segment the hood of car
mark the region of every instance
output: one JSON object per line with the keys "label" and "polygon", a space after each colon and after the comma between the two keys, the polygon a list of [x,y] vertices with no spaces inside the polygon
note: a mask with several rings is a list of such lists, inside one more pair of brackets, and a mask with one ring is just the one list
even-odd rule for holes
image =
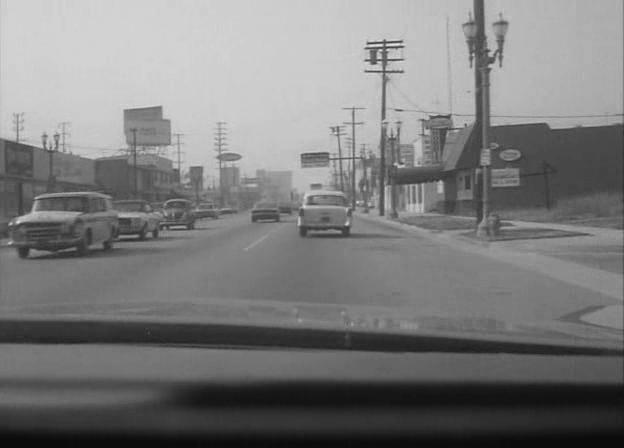
{"label": "hood of car", "polygon": [[13,222],[16,224],[32,223],[47,222],[57,222],[61,223],[74,221],[73,220],[84,213],[80,212],[59,211],[37,211],[16,218]]}
{"label": "hood of car", "polygon": [[374,335],[397,334],[419,337],[435,336],[537,344],[584,345],[613,348],[621,351],[624,347],[621,330],[588,324],[581,319],[571,320],[564,319],[530,322],[512,322],[486,317],[423,315],[412,309],[365,306],[328,305],[260,300],[197,298],[171,301],[125,301],[87,305],[81,304],[79,312],[71,304],[41,305],[14,309],[9,315],[37,315],[37,319],[73,319],[156,322],[232,325],[246,325],[279,328],[297,328],[317,330],[334,330],[369,333]]}
{"label": "hood of car", "polygon": [[145,213],[141,212],[118,212],[118,217],[121,218],[141,218],[145,217]]}

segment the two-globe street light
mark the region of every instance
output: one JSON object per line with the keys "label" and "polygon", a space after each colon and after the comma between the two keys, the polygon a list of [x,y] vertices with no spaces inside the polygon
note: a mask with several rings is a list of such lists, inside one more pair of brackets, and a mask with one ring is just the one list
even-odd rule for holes
{"label": "two-globe street light", "polygon": [[42,141],[42,145],[43,149],[47,151],[49,155],[49,171],[48,184],[47,191],[50,192],[54,191],[55,185],[55,180],[53,172],[53,154],[58,151],[59,145],[60,135],[57,131],[53,136],[54,144],[48,142],[48,135],[45,131],[41,137]]}
{"label": "two-globe street light", "polygon": [[[483,215],[482,220],[477,227],[477,236],[482,237],[489,235],[490,195],[491,182],[490,177],[491,153],[489,138],[490,115],[489,80],[490,66],[498,59],[500,68],[502,67],[504,39],[510,23],[503,19],[502,14],[499,15],[499,20],[493,23],[493,30],[497,43],[497,50],[490,56],[484,31],[479,29],[479,25],[474,21],[470,13],[469,19],[462,27],[468,45],[470,66],[472,67],[473,58],[476,59],[476,65],[481,74],[482,108],[482,145],[480,161],[483,174],[483,193],[482,197],[483,207]],[[481,1],[481,11],[483,2]]]}

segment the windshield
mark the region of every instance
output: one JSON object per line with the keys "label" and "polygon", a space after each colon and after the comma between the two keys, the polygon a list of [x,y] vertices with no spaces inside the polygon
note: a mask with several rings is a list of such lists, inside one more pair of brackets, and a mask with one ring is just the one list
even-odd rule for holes
{"label": "windshield", "polygon": [[145,210],[145,204],[141,202],[114,202],[113,205],[116,210],[124,212],[141,212]]}
{"label": "windshield", "polygon": [[32,210],[37,212],[40,211],[59,211],[82,212],[87,212],[89,209],[89,202],[88,198],[82,197],[55,197],[53,198],[43,198],[35,200]]}
{"label": "windshield", "polygon": [[[459,338],[447,350],[472,356],[477,340],[518,343],[529,354],[538,346],[624,347],[624,53],[623,0],[0,0],[0,337],[4,319],[21,318],[198,324],[197,338],[228,348],[237,346],[236,327],[311,330],[312,344],[295,337],[276,337],[275,347],[315,347],[326,339],[344,342],[363,336],[369,343],[408,338],[413,351],[427,351],[428,337]],[[117,344],[133,342],[85,325],[77,340],[87,343],[104,334]],[[52,211],[84,213],[75,219],[56,218]],[[200,326],[222,325],[215,333]],[[175,346],[181,339],[158,340]]]}
{"label": "windshield", "polygon": [[184,201],[169,201],[171,202],[167,202],[164,204],[164,208],[186,208],[188,205],[188,203]]}
{"label": "windshield", "polygon": [[345,198],[340,196],[334,195],[315,195],[313,196],[308,196],[306,202],[307,205],[324,205],[341,206],[345,206],[346,204]]}

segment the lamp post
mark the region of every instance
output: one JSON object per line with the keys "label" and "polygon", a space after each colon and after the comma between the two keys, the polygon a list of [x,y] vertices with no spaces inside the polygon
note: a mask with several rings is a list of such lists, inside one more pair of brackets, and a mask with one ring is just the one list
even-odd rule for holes
{"label": "lamp post", "polygon": [[53,154],[58,151],[59,145],[60,135],[57,131],[53,136],[54,144],[48,143],[48,135],[45,131],[41,137],[42,141],[42,145],[43,149],[47,151],[49,155],[49,174],[48,181],[47,192],[53,192],[55,185],[55,180],[53,172]]}
{"label": "lamp post", "polygon": [[396,165],[395,148],[396,138],[393,130],[391,130],[389,139],[390,147],[390,168],[389,172],[390,180],[390,199],[391,207],[390,218],[396,219],[398,216],[396,201]]}
{"label": "lamp post", "polygon": [[[477,228],[477,236],[484,237],[489,236],[488,223],[490,211],[490,146],[489,137],[490,115],[489,82],[490,66],[498,59],[500,68],[502,65],[504,40],[509,24],[500,13],[499,20],[493,23],[493,30],[497,43],[497,48],[492,56],[488,55],[490,51],[487,47],[487,39],[477,23],[473,19],[470,13],[469,18],[462,26],[468,47],[470,67],[475,57],[477,67],[481,74],[482,108],[482,144],[480,162],[483,174],[483,193],[482,197],[483,207],[483,217]],[[475,6],[479,6],[483,11],[483,0],[475,0]],[[481,30],[482,36],[478,35]]]}

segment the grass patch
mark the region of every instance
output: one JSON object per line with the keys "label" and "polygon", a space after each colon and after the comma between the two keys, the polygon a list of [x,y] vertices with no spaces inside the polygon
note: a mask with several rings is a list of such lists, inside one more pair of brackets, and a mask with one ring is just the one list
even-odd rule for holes
{"label": "grass patch", "polygon": [[[463,217],[459,217],[450,215],[444,215],[440,216],[411,216],[404,218],[399,218],[398,221],[401,222],[430,230],[444,231],[453,230],[467,230],[474,229],[476,225],[475,220]],[[501,226],[508,226],[512,224],[503,222]]]}
{"label": "grass patch", "polygon": [[550,210],[543,208],[531,208],[507,210],[502,210],[498,213],[501,219],[574,224],[622,229],[624,212],[623,194],[619,192],[609,193],[605,192],[564,199],[557,202],[556,206]]}
{"label": "grass patch", "polygon": [[[501,229],[498,235],[494,236],[488,237],[488,241],[505,241],[529,239],[558,238],[562,237],[587,236],[587,233],[566,231],[554,229],[542,228],[516,228],[514,229]],[[480,239],[476,236],[476,232],[472,231],[461,235],[471,238]]]}

